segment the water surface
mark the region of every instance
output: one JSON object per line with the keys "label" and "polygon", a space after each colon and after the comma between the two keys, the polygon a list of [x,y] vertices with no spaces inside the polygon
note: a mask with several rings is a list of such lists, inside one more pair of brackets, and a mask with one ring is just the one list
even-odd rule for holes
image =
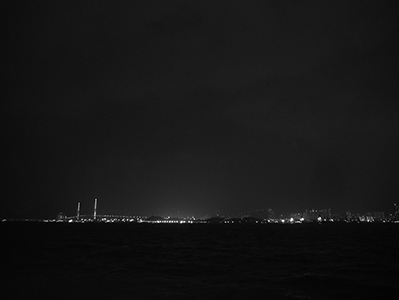
{"label": "water surface", "polygon": [[81,224],[8,222],[0,224],[3,242],[2,268],[6,278],[2,280],[3,291],[13,299],[41,298],[76,299],[246,299],[253,297],[261,299],[385,299],[395,297],[399,292],[399,224],[321,224],[272,225],[156,224]]}

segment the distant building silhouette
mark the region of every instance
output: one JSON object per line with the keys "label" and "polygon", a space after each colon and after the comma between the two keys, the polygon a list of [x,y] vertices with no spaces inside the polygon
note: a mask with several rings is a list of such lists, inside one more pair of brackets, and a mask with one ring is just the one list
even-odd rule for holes
{"label": "distant building silhouette", "polygon": [[61,213],[58,213],[57,217],[57,221],[61,221],[65,220],[65,214],[64,216],[63,212],[59,212]]}
{"label": "distant building silhouette", "polygon": [[304,219],[308,221],[314,221],[319,220],[320,217],[323,220],[328,220],[332,218],[331,209],[324,209],[318,210],[314,209],[308,210],[306,208],[304,215]]}
{"label": "distant building silhouette", "polygon": [[273,210],[269,208],[270,209],[257,209],[240,213],[240,217],[243,218],[247,217],[251,217],[264,220],[264,219],[268,220],[273,219],[275,219],[275,214]]}

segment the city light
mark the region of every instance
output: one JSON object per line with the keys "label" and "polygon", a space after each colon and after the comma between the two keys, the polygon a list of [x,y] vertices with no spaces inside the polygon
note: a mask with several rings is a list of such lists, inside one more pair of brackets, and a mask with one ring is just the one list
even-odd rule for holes
{"label": "city light", "polygon": [[305,209],[303,213],[299,212],[293,213],[287,218],[282,215],[278,218],[275,217],[275,212],[271,209],[264,210],[258,209],[242,213],[238,216],[220,216],[196,218],[191,215],[187,217],[155,216],[131,215],[97,214],[98,200],[94,199],[94,209],[92,215],[82,215],[80,209],[80,202],[78,202],[76,216],[68,216],[61,212],[53,219],[2,219],[2,222],[13,221],[21,221],[53,223],[53,222],[60,223],[127,223],[150,224],[198,224],[202,223],[221,224],[295,224],[300,224],[315,223],[319,224],[326,223],[399,223],[399,206],[394,203],[394,212],[390,214],[381,211],[360,213],[354,213],[347,211],[342,214],[333,213],[330,209]]}

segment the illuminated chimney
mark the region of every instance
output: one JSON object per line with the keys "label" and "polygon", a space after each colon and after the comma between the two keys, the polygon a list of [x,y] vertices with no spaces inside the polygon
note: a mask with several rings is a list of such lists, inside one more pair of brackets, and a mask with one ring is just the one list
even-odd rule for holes
{"label": "illuminated chimney", "polygon": [[97,212],[96,214],[97,206],[97,198],[93,199],[95,200],[94,205],[94,220],[96,220],[96,216]]}
{"label": "illuminated chimney", "polygon": [[79,220],[80,214],[80,202],[78,202],[77,207],[77,220]]}

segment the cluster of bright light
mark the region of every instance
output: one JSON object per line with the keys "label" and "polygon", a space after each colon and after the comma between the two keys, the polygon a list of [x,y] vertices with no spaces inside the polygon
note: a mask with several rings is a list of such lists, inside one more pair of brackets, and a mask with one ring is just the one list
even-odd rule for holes
{"label": "cluster of bright light", "polygon": [[264,220],[257,220],[253,222],[247,222],[243,220],[240,220],[236,222],[237,221],[231,220],[223,220],[222,222],[226,224],[233,224],[238,223],[236,224],[249,223],[253,223],[257,224],[260,223],[264,223]]}
{"label": "cluster of bright light", "polygon": [[195,222],[191,220],[171,220],[165,219],[167,220],[158,220],[154,221],[148,220],[144,220],[141,222],[152,223],[157,223],[178,224],[183,224],[187,223],[191,224]]}
{"label": "cluster of bright light", "polygon": [[[350,223],[354,222],[361,223],[371,223],[375,222],[392,223],[399,223],[399,221],[396,214],[399,213],[399,206],[394,206],[397,210],[395,213],[395,219],[392,214],[390,217],[385,218],[383,212],[375,212],[372,217],[372,213],[367,213],[363,215],[353,214],[346,212],[346,218],[341,216],[335,217],[329,216],[328,218],[320,215],[317,217],[313,213],[328,211],[326,210],[309,210],[313,214],[309,216],[299,213],[291,214],[291,218],[275,218],[263,219],[251,218],[247,221],[247,216],[239,218],[221,217],[219,223],[230,224],[236,224],[257,223],[262,224],[266,223],[289,224],[294,224],[312,222],[324,223],[325,222],[345,222]],[[46,219],[42,220],[32,219],[14,220],[6,219],[2,219],[2,222],[13,221],[31,221],[51,223],[53,222],[72,223],[91,223],[95,222],[108,223],[145,223],[168,224],[185,224],[214,222],[214,220],[198,219],[196,220],[193,216],[182,219],[167,217],[168,218],[156,217],[152,217],[148,219],[144,216],[132,216],[110,215],[97,215],[95,219],[95,215],[88,215],[66,216],[61,213],[56,219]]]}

